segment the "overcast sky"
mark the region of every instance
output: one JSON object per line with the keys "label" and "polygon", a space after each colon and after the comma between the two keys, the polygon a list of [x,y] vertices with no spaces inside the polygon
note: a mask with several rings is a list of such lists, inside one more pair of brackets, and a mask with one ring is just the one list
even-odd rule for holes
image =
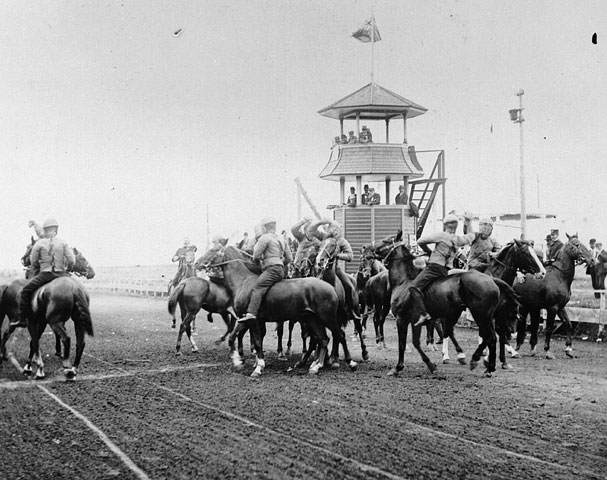
{"label": "overcast sky", "polygon": [[[445,149],[448,208],[484,213],[519,212],[519,128],[509,120],[508,110],[518,107],[517,89],[523,89],[528,211],[543,209],[559,215],[568,230],[607,239],[607,224],[601,215],[607,206],[605,153],[607,149],[607,11],[603,2],[481,1],[190,1],[22,2],[0,2],[0,204],[1,232],[0,267],[16,266],[29,236],[28,219],[58,218],[61,237],[83,251],[93,265],[166,264],[187,234],[200,248],[206,245],[207,205],[211,234],[221,232],[237,240],[265,215],[276,215],[281,230],[298,220],[295,177],[299,177],[321,211],[339,200],[339,184],[317,178],[328,159],[332,138],[339,133],[339,122],[318,115],[317,111],[370,82],[370,46],[350,37],[373,12],[383,40],[375,44],[375,82],[429,109],[426,114],[408,121],[408,141],[418,149]],[[378,140],[384,125],[368,123]]]}

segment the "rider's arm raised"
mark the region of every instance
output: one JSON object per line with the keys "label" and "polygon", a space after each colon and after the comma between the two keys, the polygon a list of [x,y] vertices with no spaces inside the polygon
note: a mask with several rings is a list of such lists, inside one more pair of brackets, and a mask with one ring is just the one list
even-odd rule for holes
{"label": "rider's arm raised", "polygon": [[338,248],[339,253],[337,254],[337,258],[344,261],[348,262],[352,261],[353,257],[353,252],[350,244],[345,239],[341,238],[338,241]]}

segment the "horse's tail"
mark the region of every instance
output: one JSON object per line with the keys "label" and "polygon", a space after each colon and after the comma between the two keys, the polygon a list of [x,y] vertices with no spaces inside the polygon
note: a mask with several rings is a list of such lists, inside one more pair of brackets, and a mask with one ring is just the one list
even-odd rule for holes
{"label": "horse's tail", "polygon": [[76,288],[74,291],[74,307],[78,314],[78,317],[83,328],[86,334],[90,336],[94,336],[92,320],[90,313],[89,306],[89,299],[86,293],[83,288]]}
{"label": "horse's tail", "polygon": [[520,303],[518,296],[512,287],[502,280],[494,277],[494,281],[500,290],[500,304],[495,316],[497,329],[505,327],[507,333],[511,333],[515,327],[518,318]]}
{"label": "horse's tail", "polygon": [[174,321],[175,319],[175,315],[176,307],[177,303],[181,297],[183,291],[185,287],[185,283],[181,282],[172,290],[168,303],[168,311]]}
{"label": "horse's tail", "polygon": [[8,285],[0,285],[0,328],[1,326],[6,314],[4,296],[6,289],[7,291]]}

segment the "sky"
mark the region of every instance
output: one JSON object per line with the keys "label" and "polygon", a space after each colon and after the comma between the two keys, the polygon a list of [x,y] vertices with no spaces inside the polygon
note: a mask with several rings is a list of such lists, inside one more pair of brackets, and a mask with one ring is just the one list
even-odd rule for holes
{"label": "sky", "polygon": [[[17,267],[31,233],[27,221],[55,217],[60,225],[59,236],[80,249],[94,266],[168,263],[186,235],[203,250],[209,234],[221,233],[237,241],[267,214],[277,218],[279,231],[297,222],[297,192],[294,178],[299,177],[313,202],[328,217],[326,205],[339,203],[339,184],[318,178],[328,159],[332,140],[339,132],[339,123],[316,112],[371,82],[371,48],[350,36],[373,14],[382,38],[373,49],[374,82],[428,109],[427,113],[408,121],[408,142],[418,150],[445,149],[448,209],[481,213],[519,212],[520,130],[507,113],[520,105],[516,92],[523,88],[523,146],[526,181],[527,210],[555,213],[562,230],[607,240],[607,224],[601,215],[607,204],[605,154],[607,150],[607,11],[601,1],[323,1],[80,1],[26,2],[9,0],[0,3],[0,238],[0,268]],[[368,122],[377,142],[384,125]]]}

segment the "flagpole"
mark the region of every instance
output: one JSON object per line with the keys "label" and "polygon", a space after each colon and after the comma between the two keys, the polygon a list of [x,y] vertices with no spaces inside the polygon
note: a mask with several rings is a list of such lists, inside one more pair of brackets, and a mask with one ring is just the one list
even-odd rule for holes
{"label": "flagpole", "polygon": [[[374,14],[372,14],[371,20],[371,29],[372,33],[371,44],[371,83],[375,82],[374,81],[374,55],[375,33],[375,21]],[[373,88],[372,91],[371,95],[373,95]]]}

